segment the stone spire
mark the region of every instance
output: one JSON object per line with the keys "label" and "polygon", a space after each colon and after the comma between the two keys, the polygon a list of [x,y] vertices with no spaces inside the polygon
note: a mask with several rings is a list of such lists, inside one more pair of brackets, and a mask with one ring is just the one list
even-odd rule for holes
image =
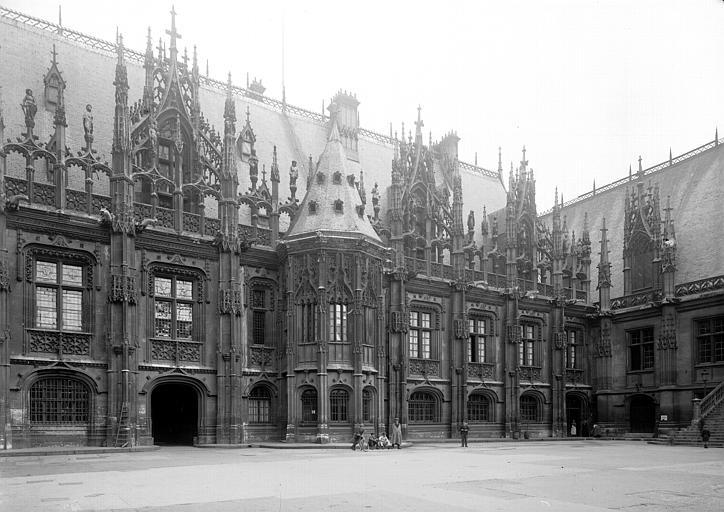
{"label": "stone spire", "polygon": [[340,138],[336,117],[331,118],[331,128],[327,143],[318,163],[316,170],[312,171],[310,182],[297,214],[285,239],[291,241],[321,235],[349,238],[361,236],[380,245],[380,239],[366,216],[359,216],[355,208],[362,202],[353,179],[348,177],[347,160],[344,148]]}
{"label": "stone spire", "polygon": [[222,174],[225,179],[231,179],[238,182],[236,170],[235,143],[236,128],[235,125],[236,119],[234,98],[232,94],[231,75],[229,72],[227,86],[227,93],[225,101],[224,114],[224,142],[223,151]]}
{"label": "stone spire", "polygon": [[153,93],[154,83],[155,61],[153,51],[151,35],[151,28],[148,26],[147,42],[144,60],[145,79],[143,93],[143,109],[145,113],[151,114],[153,107]]}
{"label": "stone spire", "polygon": [[[117,60],[114,83],[115,89],[115,101],[114,130],[112,150],[114,154],[117,154],[125,160],[130,157],[129,153],[130,149],[130,122],[128,108],[128,92],[129,88],[127,74],[127,70],[124,58],[123,36],[119,36],[117,47]],[[114,158],[114,172],[130,172],[127,160],[122,164]]]}
{"label": "stone spire", "polygon": [[610,272],[611,266],[608,256],[609,252],[607,234],[606,221],[604,216],[602,224],[600,246],[600,261],[598,267],[598,283],[597,288],[599,291],[599,302],[601,311],[610,311],[610,298],[611,276]]}

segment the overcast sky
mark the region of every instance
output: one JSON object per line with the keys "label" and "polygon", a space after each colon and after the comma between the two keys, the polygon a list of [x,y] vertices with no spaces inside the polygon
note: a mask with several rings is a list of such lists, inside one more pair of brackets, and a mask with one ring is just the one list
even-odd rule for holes
{"label": "overcast sky", "polygon": [[[238,2],[176,0],[177,27],[182,36],[180,46],[197,45],[203,73],[208,58],[211,77],[224,80],[229,70],[238,85],[246,84],[246,75],[261,78],[270,96],[282,98],[282,30],[284,25],[286,93],[288,102],[317,112],[339,88],[358,94],[361,126],[387,134],[404,122],[410,128],[421,104],[426,136],[432,130],[433,140],[454,129],[460,137],[460,159],[473,163],[477,151],[479,166],[497,169],[498,146],[502,146],[506,177],[512,160],[517,167],[525,144],[530,167],[536,172],[539,211],[551,206],[556,185],[567,200],[591,190],[594,178],[598,187],[626,175],[641,154],[645,168],[667,159],[670,146],[675,156],[714,139],[715,126],[724,129],[724,0],[554,1],[419,1],[401,2],[370,0],[348,2],[323,0]],[[118,25],[127,46],[143,51],[149,24],[155,43],[169,26],[171,2],[128,0],[108,2],[96,0],[62,3],[63,25],[111,41]],[[3,6],[57,22],[58,2],[31,0],[0,0]]]}

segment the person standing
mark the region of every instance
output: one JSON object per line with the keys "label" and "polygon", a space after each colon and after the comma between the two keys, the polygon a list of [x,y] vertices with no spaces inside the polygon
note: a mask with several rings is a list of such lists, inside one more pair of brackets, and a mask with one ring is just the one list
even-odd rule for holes
{"label": "person standing", "polygon": [[394,449],[396,445],[399,450],[401,447],[402,438],[401,427],[399,422],[399,418],[395,418],[392,427],[390,439],[391,444]]}
{"label": "person standing", "polygon": [[468,439],[469,427],[467,423],[468,422],[463,422],[460,428],[461,442],[461,446],[464,447],[468,447]]}
{"label": "person standing", "polygon": [[570,436],[572,437],[576,437],[577,435],[577,430],[576,423],[574,420],[571,424],[570,431]]}

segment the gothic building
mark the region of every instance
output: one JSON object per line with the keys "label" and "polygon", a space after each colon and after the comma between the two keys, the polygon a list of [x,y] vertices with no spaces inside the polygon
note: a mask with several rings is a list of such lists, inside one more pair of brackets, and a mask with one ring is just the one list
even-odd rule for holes
{"label": "gothic building", "polygon": [[[199,71],[197,52],[180,51],[174,12],[168,40],[154,48],[149,32],[145,53],[126,49],[121,36],[112,44],[4,8],[0,13],[3,68],[14,70],[0,77],[0,254],[0,413],[4,448],[59,444],[108,445],[167,443],[238,444],[261,441],[320,442],[347,441],[359,425],[382,432],[398,417],[406,439],[456,437],[462,422],[470,423],[471,437],[566,436],[575,422],[579,435],[589,433],[594,422],[610,432],[651,432],[686,427],[694,417],[720,415],[724,366],[724,287],[721,234],[708,224],[721,215],[723,153],[717,141],[568,203],[556,199],[552,212],[537,213],[534,175],[525,153],[504,184],[501,155],[496,172],[459,161],[455,132],[436,141],[423,135],[420,109],[412,131],[385,136],[360,127],[357,97],[340,90],[324,113],[314,113],[265,96],[260,81],[243,88],[213,80]],[[687,187],[677,187],[679,176],[691,176]]]}

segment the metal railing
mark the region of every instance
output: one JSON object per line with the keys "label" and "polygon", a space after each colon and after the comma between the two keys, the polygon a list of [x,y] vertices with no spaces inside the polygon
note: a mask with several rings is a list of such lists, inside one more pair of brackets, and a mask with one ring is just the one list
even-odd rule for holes
{"label": "metal railing", "polygon": [[724,400],[724,381],[722,381],[700,401],[700,418],[706,418],[718,404]]}

